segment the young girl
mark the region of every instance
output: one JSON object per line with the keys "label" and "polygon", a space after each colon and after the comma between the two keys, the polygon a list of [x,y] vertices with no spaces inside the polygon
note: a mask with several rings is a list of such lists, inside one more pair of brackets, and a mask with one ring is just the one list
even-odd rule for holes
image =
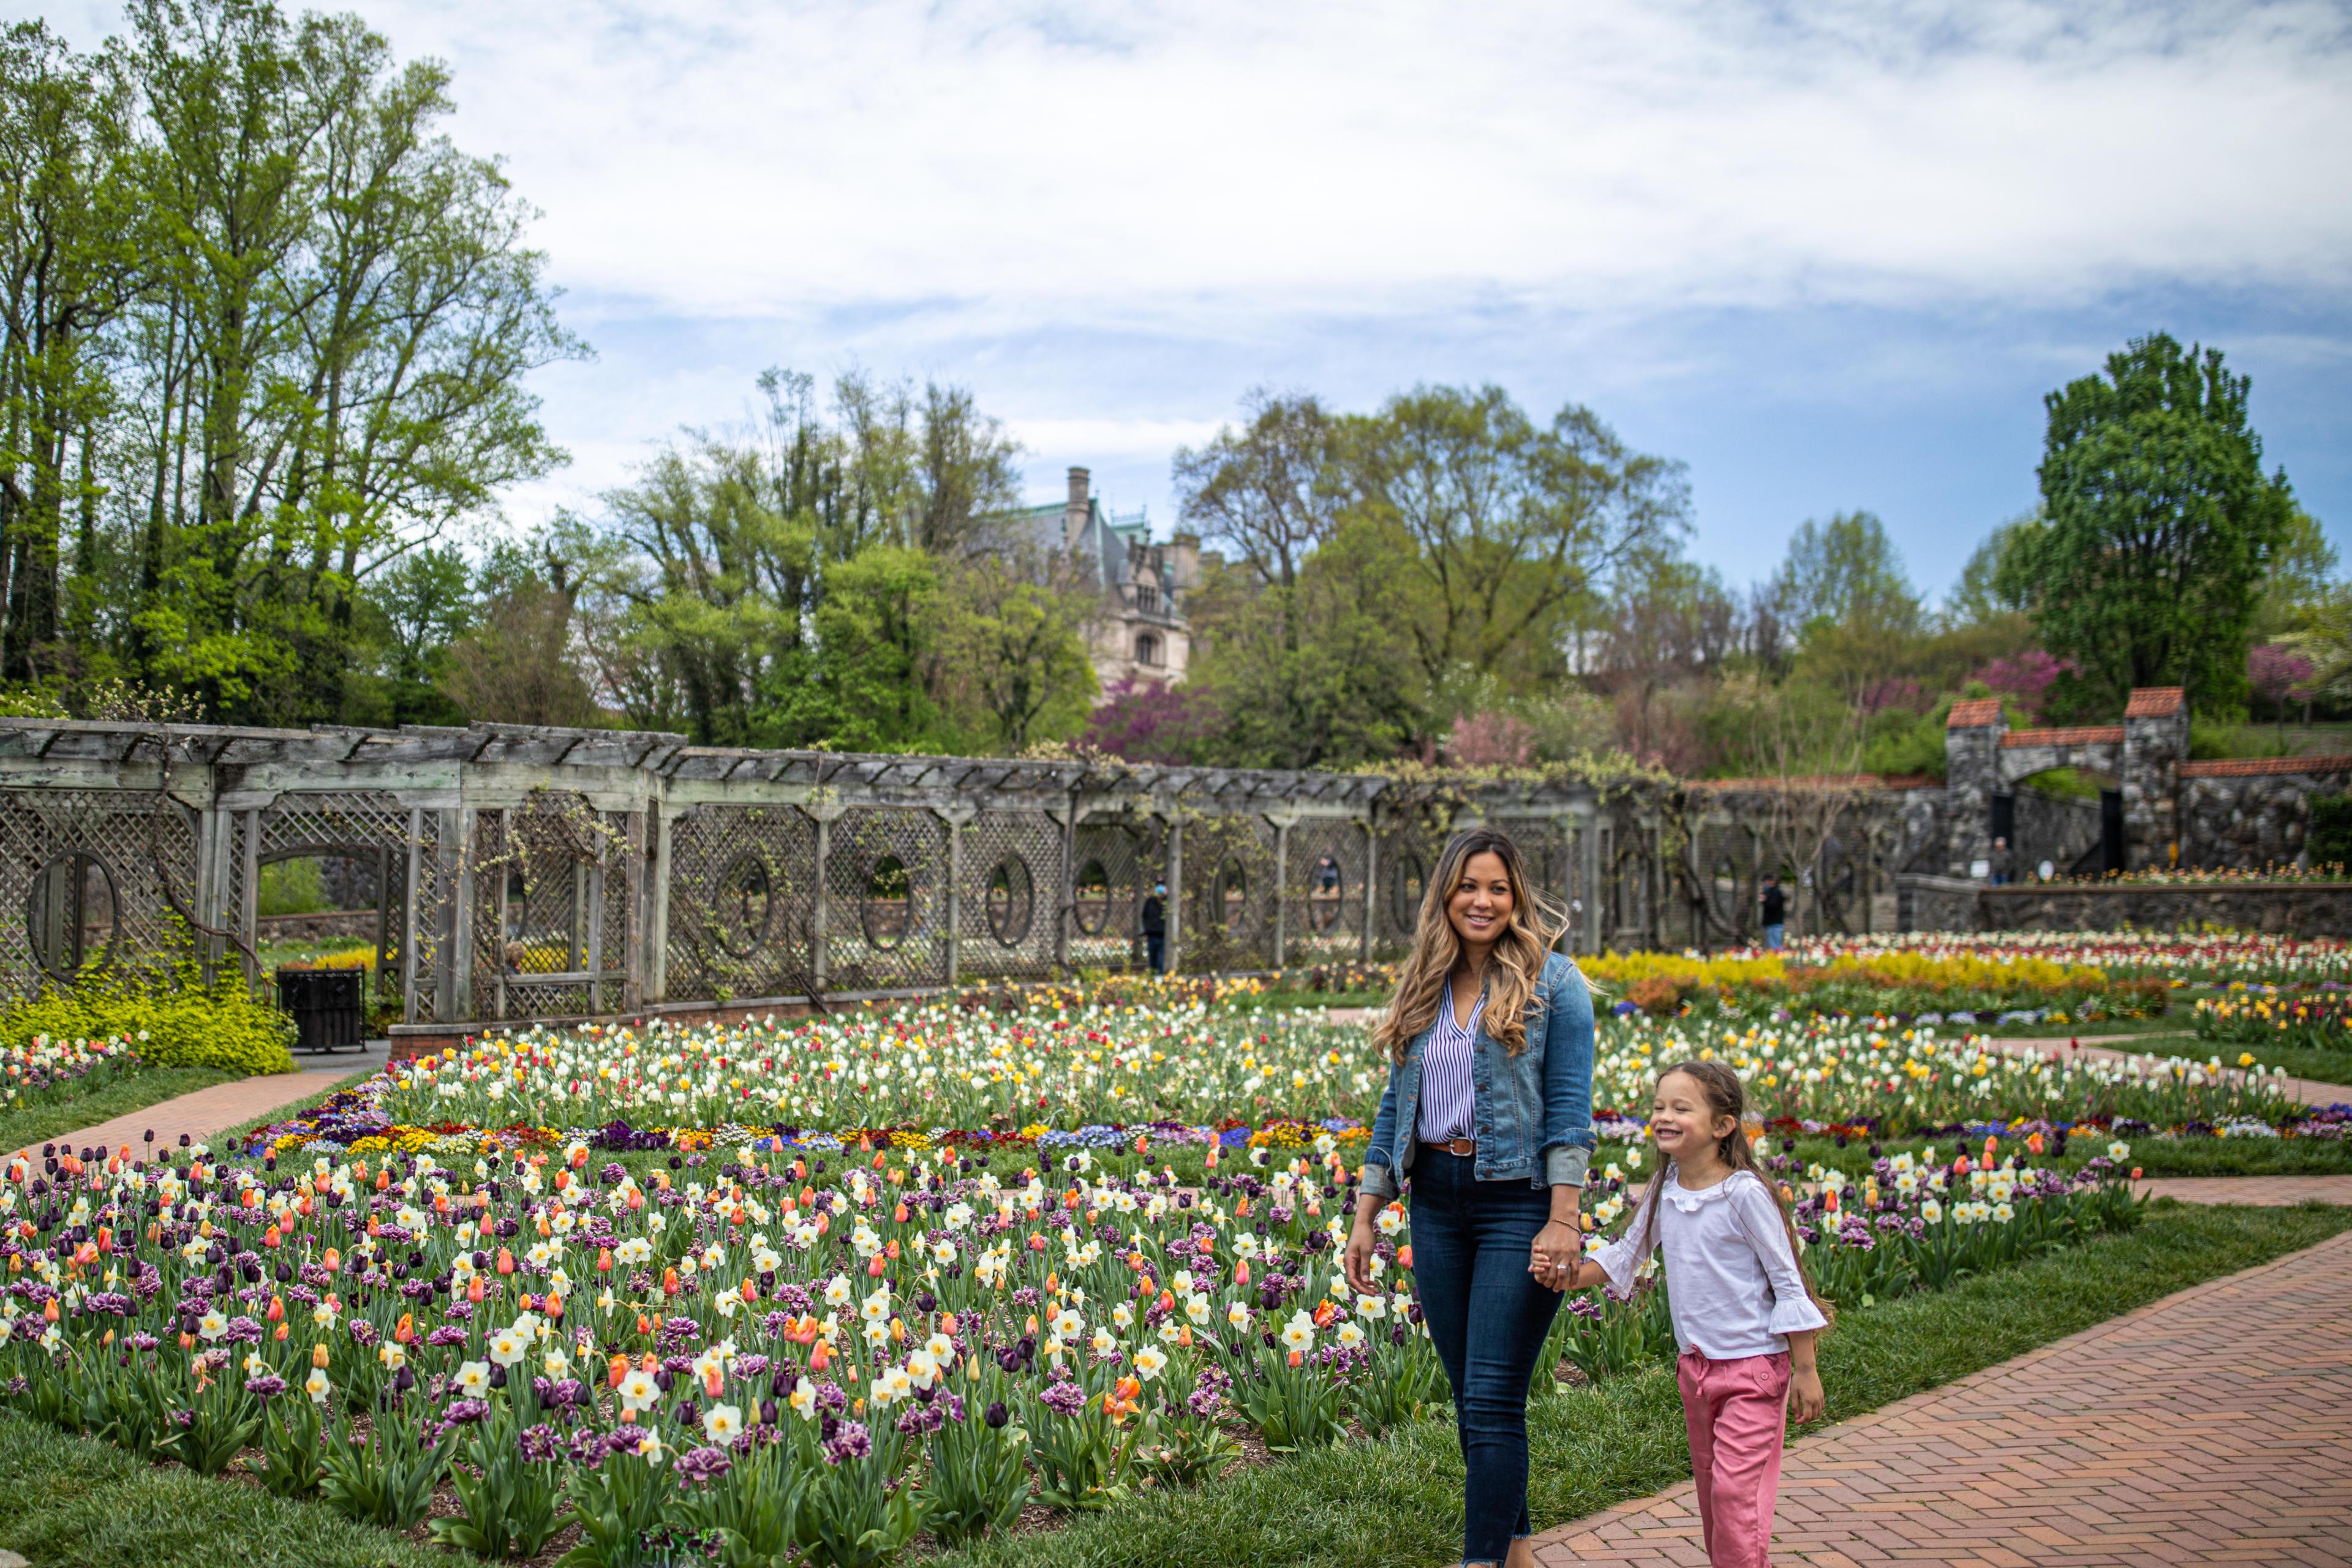
{"label": "young girl", "polygon": [[1738,1076],[1717,1062],[1693,1060],[1670,1068],[1658,1081],[1649,1129],[1663,1163],[1623,1237],[1564,1270],[1538,1259],[1530,1268],[1557,1289],[1612,1285],[1620,1295],[1632,1291],[1639,1268],[1654,1248],[1662,1250],[1673,1324],[1681,1352],[1678,1373],[1706,1547],[1713,1568],[1766,1568],[1788,1411],[1805,1422],[1821,1415],[1825,1396],[1815,1362],[1815,1337],[1831,1322],[1827,1306],[1814,1295],[1797,1261],[1792,1225],[1775,1188],[1758,1167],[1741,1121],[1746,1096]]}

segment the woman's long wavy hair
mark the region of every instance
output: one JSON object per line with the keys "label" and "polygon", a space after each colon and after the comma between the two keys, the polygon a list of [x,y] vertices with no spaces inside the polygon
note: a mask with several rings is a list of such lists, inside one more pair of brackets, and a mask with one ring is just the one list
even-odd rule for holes
{"label": "woman's long wavy hair", "polygon": [[[1718,1156],[1735,1172],[1745,1171],[1758,1177],[1774,1198],[1808,1297],[1833,1327],[1835,1319],[1834,1304],[1820,1295],[1806,1263],[1789,1202],[1755,1157],[1744,1121],[1746,1105],[1745,1086],[1737,1074],[1718,1060],[1688,1059],[1671,1066],[1660,1072],[1658,1080],[1678,1073],[1691,1078],[1701,1088],[1711,1119],[1728,1116],[1736,1122],[1730,1133],[1717,1142]],[[1658,1209],[1666,1184],[1675,1176],[1677,1167],[1653,1146],[1658,1156],[1658,1173],[1648,1184],[1633,1230],[1640,1236],[1636,1259],[1646,1258],[1655,1244]]]}
{"label": "woman's long wavy hair", "polygon": [[1385,1016],[1373,1036],[1393,1061],[1402,1061],[1412,1040],[1432,1026],[1448,999],[1450,980],[1462,957],[1462,945],[1448,913],[1451,898],[1464,881],[1469,860],[1484,853],[1499,858],[1512,891],[1513,913],[1488,956],[1483,1028],[1513,1057],[1526,1050],[1527,1014],[1537,996],[1546,959],[1566,924],[1565,916],[1530,885],[1519,849],[1507,835],[1488,827],[1458,832],[1446,845],[1423,896],[1413,942]]}

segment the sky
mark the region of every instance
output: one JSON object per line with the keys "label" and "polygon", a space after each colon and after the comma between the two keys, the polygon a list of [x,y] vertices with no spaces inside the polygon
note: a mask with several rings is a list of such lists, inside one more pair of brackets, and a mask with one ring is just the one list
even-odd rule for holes
{"label": "sky", "polygon": [[[453,68],[458,145],[503,158],[593,361],[539,372],[546,424],[573,462],[507,499],[509,526],[586,506],[677,428],[745,418],[766,366],[962,383],[1022,440],[1030,497],[1058,498],[1067,466],[1088,466],[1106,501],[1171,528],[1171,454],[1213,435],[1257,385],[1363,409],[1419,383],[1496,383],[1540,419],[1570,402],[1591,406],[1634,447],[1686,462],[1696,507],[1692,552],[1738,586],[1769,574],[1799,521],[1858,508],[1882,517],[1922,588],[1940,593],[1989,529],[2033,504],[2044,395],[2150,330],[2219,346],[2247,374],[2266,454],[2352,560],[2352,4],[2015,0],[1391,5],[1377,0],[1078,5],[998,0],[809,0],[794,4],[371,0],[354,6],[405,58],[434,55]],[[83,47],[121,26],[119,5],[0,0],[0,14],[41,16]]]}

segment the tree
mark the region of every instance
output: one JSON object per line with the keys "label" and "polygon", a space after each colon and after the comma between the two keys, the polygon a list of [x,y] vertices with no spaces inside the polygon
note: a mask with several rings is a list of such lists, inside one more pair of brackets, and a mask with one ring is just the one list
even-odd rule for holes
{"label": "tree", "polygon": [[2209,711],[2236,710],[2245,695],[2244,655],[2265,572],[2286,536],[2294,501],[2284,472],[2263,476],[2261,441],[2248,422],[2249,378],[2227,373],[2221,350],[2189,348],[2158,332],[2108,357],[2105,374],[2084,377],[2047,396],[2048,430],[2040,474],[2047,527],[2021,555],[2020,572],[2041,585],[2036,615],[2048,649],[2078,664],[2084,691],[2113,704],[2133,687],[2181,684],[2192,703]]}
{"label": "tree", "polygon": [[97,559],[97,462],[113,395],[106,374],[106,337],[144,285],[153,233],[138,194],[129,100],[119,76],[73,54],[40,23],[28,21],[0,34],[0,551],[5,619],[0,619],[0,679],[28,684],[62,672],[61,630],[89,631],[86,613],[61,628],[61,539],[70,513],[79,523],[73,559],[86,568]]}
{"label": "tree", "polygon": [[1202,762],[1231,765],[1293,768],[1336,767],[1387,758],[1432,732],[1433,722],[1408,630],[1410,544],[1396,529],[1375,519],[1360,518],[1339,525],[1330,540],[1303,561],[1288,604],[1254,571],[1243,565],[1213,570],[1191,603],[1195,634],[1187,685],[1219,721],[1193,745]]}
{"label": "tree", "polygon": [[971,716],[962,726],[979,744],[1017,755],[1040,741],[1071,739],[1085,726],[1098,684],[1084,632],[1092,597],[1047,580],[1044,563],[1015,557],[972,561],[950,573],[942,600],[942,690]]}
{"label": "tree", "polygon": [[2298,505],[2290,511],[2281,539],[2271,554],[2253,635],[2276,637],[2306,628],[2332,595],[2341,591],[2338,554],[2318,521]]}
{"label": "tree", "polygon": [[1573,622],[1622,562],[1687,528],[1689,493],[1681,464],[1630,450],[1589,408],[1567,405],[1547,427],[1534,425],[1501,388],[1422,387],[1393,398],[1350,437],[1364,506],[1410,541],[1411,633],[1423,677],[1433,688],[1454,679],[1454,667],[1529,681],[1559,678]]}
{"label": "tree", "polygon": [[1996,526],[1970,555],[1944,605],[1941,619],[1952,627],[1986,625],[2032,612],[2037,586],[2022,569],[2033,542],[2046,526],[2038,512],[2026,513]]}
{"label": "tree", "polygon": [[1224,427],[1203,448],[1179,447],[1172,463],[1180,515],[1210,540],[1230,544],[1273,598],[1283,646],[1293,652],[1300,646],[1296,599],[1299,577],[1311,553],[1332,536],[1347,481],[1339,470],[1342,423],[1327,416],[1313,396],[1296,394],[1278,396],[1258,387],[1246,395],[1243,404],[1250,418],[1243,430]]}

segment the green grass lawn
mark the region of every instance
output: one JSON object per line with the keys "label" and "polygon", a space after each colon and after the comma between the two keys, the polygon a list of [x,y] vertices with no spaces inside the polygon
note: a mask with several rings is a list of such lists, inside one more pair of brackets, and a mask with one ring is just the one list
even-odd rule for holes
{"label": "green grass lawn", "polygon": [[169,1067],[146,1068],[111,1081],[90,1093],[69,1100],[45,1102],[0,1113],[0,1150],[11,1152],[213,1085],[236,1080],[241,1075],[212,1068]]}
{"label": "green grass lawn", "polygon": [[[1461,1468],[1451,1422],[1423,1421],[1380,1443],[1352,1443],[1309,1453],[1188,1492],[1142,1495],[1065,1528],[992,1542],[932,1560],[942,1568],[1427,1568],[1459,1553]],[[2202,1209],[2162,1203],[2139,1230],[1948,1289],[1849,1313],[1821,1351],[1832,1419],[1847,1418],[2047,1343],[2177,1290],[2316,1243],[2352,1225],[2352,1209]],[[1661,1368],[1539,1401],[1529,1415],[1533,1456],[1530,1509],[1540,1530],[1686,1479],[1689,1462],[1672,1373]]]}

